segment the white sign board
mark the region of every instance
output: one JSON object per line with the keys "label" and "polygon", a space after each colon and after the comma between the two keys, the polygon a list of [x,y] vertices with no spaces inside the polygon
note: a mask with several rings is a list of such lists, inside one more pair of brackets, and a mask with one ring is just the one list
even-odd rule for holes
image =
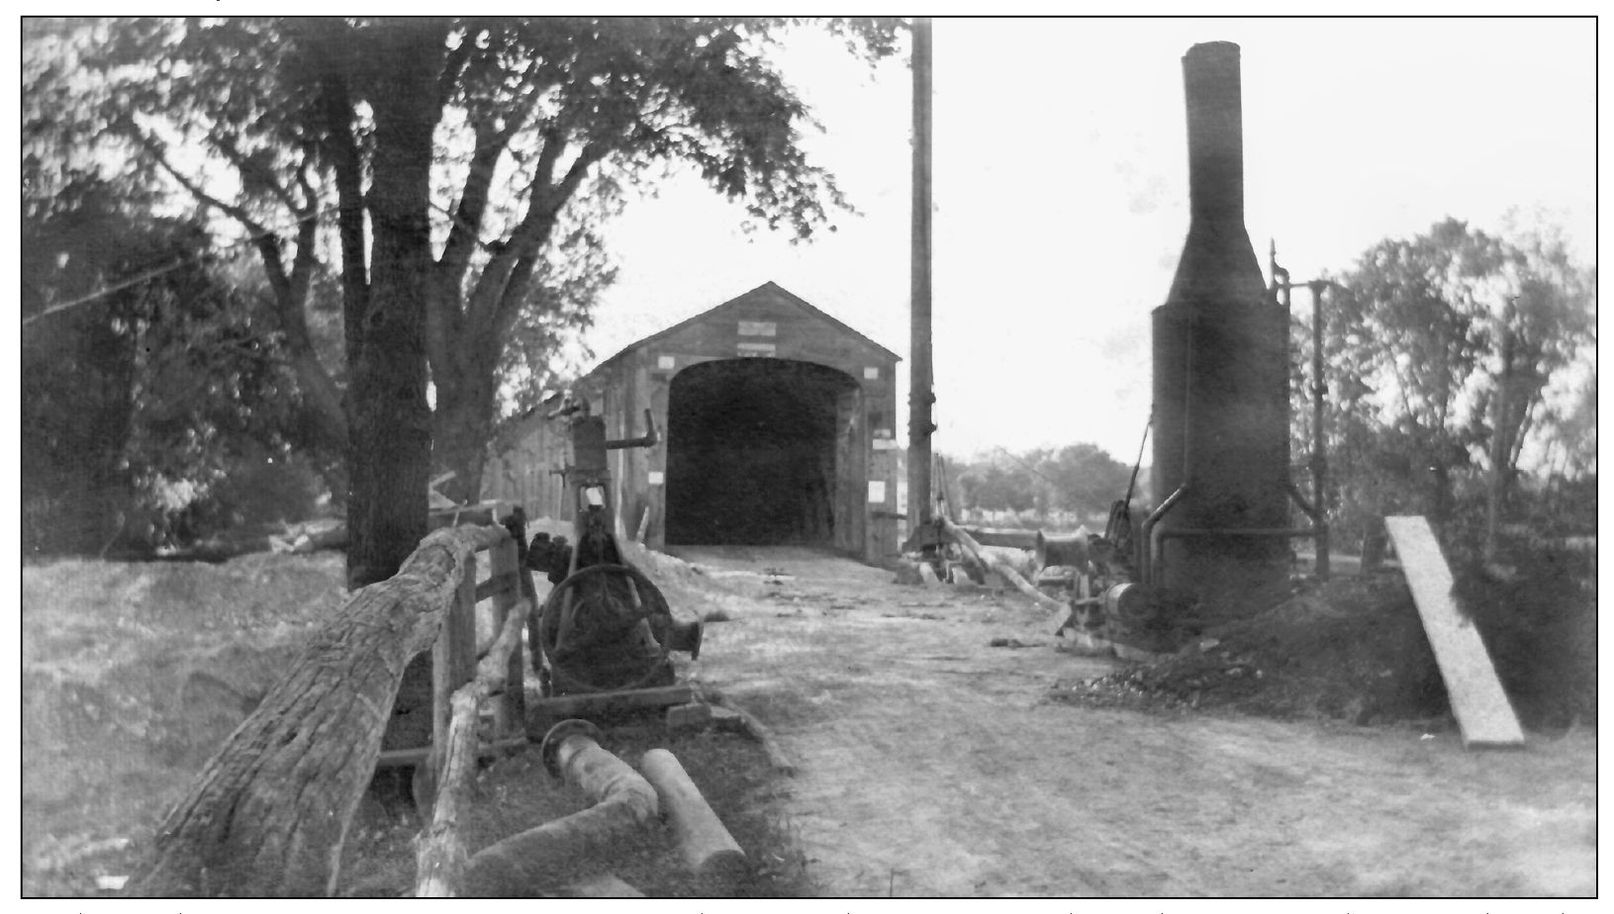
{"label": "white sign board", "polygon": [[884,504],[886,497],[886,483],[882,480],[872,480],[868,482],[868,501],[872,503]]}

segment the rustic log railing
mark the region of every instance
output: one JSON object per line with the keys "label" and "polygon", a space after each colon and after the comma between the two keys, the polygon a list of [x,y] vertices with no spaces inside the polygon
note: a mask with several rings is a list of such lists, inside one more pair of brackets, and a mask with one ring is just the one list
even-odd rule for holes
{"label": "rustic log railing", "polygon": [[[412,657],[434,648],[434,746],[410,751],[433,766],[445,788],[461,780],[467,763],[453,751],[453,692],[472,680],[476,665],[476,603],[491,598],[497,638],[484,667],[490,676],[472,685],[484,697],[499,690],[497,670],[503,670],[503,689],[493,710],[496,735],[522,729],[522,668],[517,635],[524,612],[516,543],[498,526],[456,526],[430,532],[394,577],[354,592],[319,630],[254,712],[230,735],[160,826],[151,849],[125,886],[125,894],[141,896],[320,896],[333,894],[339,875],[339,860],[349,826],[382,755],[380,746],[405,669]],[[473,705],[459,732],[470,734],[470,753],[475,753],[477,708]],[[490,551],[490,577],[477,586],[476,553]]]}

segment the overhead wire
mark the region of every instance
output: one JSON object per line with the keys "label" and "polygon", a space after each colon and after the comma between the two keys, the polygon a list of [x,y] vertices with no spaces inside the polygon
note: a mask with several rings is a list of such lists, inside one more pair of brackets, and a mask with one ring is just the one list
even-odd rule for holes
{"label": "overhead wire", "polygon": [[242,239],[217,247],[211,247],[177,259],[168,263],[70,300],[51,305],[38,312],[23,317],[22,322],[25,326],[41,318],[80,306],[114,293],[149,281],[203,259],[249,244],[255,243],[266,237],[275,236],[304,222],[334,212],[337,207],[333,205],[293,220],[289,223],[248,235]]}
{"label": "overhead wire", "polygon": [[[26,326],[41,318],[75,308],[123,290],[152,280],[206,258],[227,252],[295,228],[303,222],[329,215],[339,209],[339,204],[331,204],[275,227],[252,233],[236,241],[202,250],[64,302],[57,303],[22,318],[22,324]],[[469,228],[459,216],[443,205],[432,201],[429,205],[443,213],[456,223]],[[472,227],[477,244],[485,250],[492,250],[497,243],[487,241]]]}

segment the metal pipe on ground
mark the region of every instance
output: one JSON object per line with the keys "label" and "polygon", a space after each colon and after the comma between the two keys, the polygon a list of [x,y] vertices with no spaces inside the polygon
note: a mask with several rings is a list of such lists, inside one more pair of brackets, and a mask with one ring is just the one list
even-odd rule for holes
{"label": "metal pipe on ground", "polygon": [[687,869],[701,881],[701,893],[709,895],[725,895],[750,875],[750,864],[744,853],[673,754],[663,749],[651,749],[644,754],[639,767],[656,791],[664,815],[671,824],[680,854]]}
{"label": "metal pipe on ground", "polygon": [[622,760],[598,745],[599,730],[590,723],[574,719],[557,723],[544,738],[541,753],[549,773],[582,790],[595,805],[585,810],[511,836],[473,855],[466,869],[466,893],[487,897],[532,895],[541,887],[562,884],[568,870],[587,858],[604,856],[627,835],[639,830],[658,817],[659,805],[655,788]]}

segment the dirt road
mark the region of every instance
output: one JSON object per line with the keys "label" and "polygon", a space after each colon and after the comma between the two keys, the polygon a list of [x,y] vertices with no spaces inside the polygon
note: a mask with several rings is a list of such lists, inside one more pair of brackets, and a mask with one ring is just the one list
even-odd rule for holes
{"label": "dirt road", "polygon": [[[804,549],[684,547],[674,550],[738,592],[719,606],[732,620],[711,625],[693,677],[733,698],[772,727],[801,768],[778,801],[798,830],[823,894],[835,896],[1135,896],[1588,895],[1596,892],[1595,732],[1580,728],[1557,740],[1534,739],[1524,752],[1465,752],[1454,729],[1427,735],[1415,727],[1366,727],[1195,714],[1165,715],[1077,707],[1041,701],[1057,678],[1103,674],[1115,661],[1075,657],[1052,649],[1053,619],[1021,598],[979,590],[895,586],[889,573]],[[994,638],[1031,645],[992,648]]]}

